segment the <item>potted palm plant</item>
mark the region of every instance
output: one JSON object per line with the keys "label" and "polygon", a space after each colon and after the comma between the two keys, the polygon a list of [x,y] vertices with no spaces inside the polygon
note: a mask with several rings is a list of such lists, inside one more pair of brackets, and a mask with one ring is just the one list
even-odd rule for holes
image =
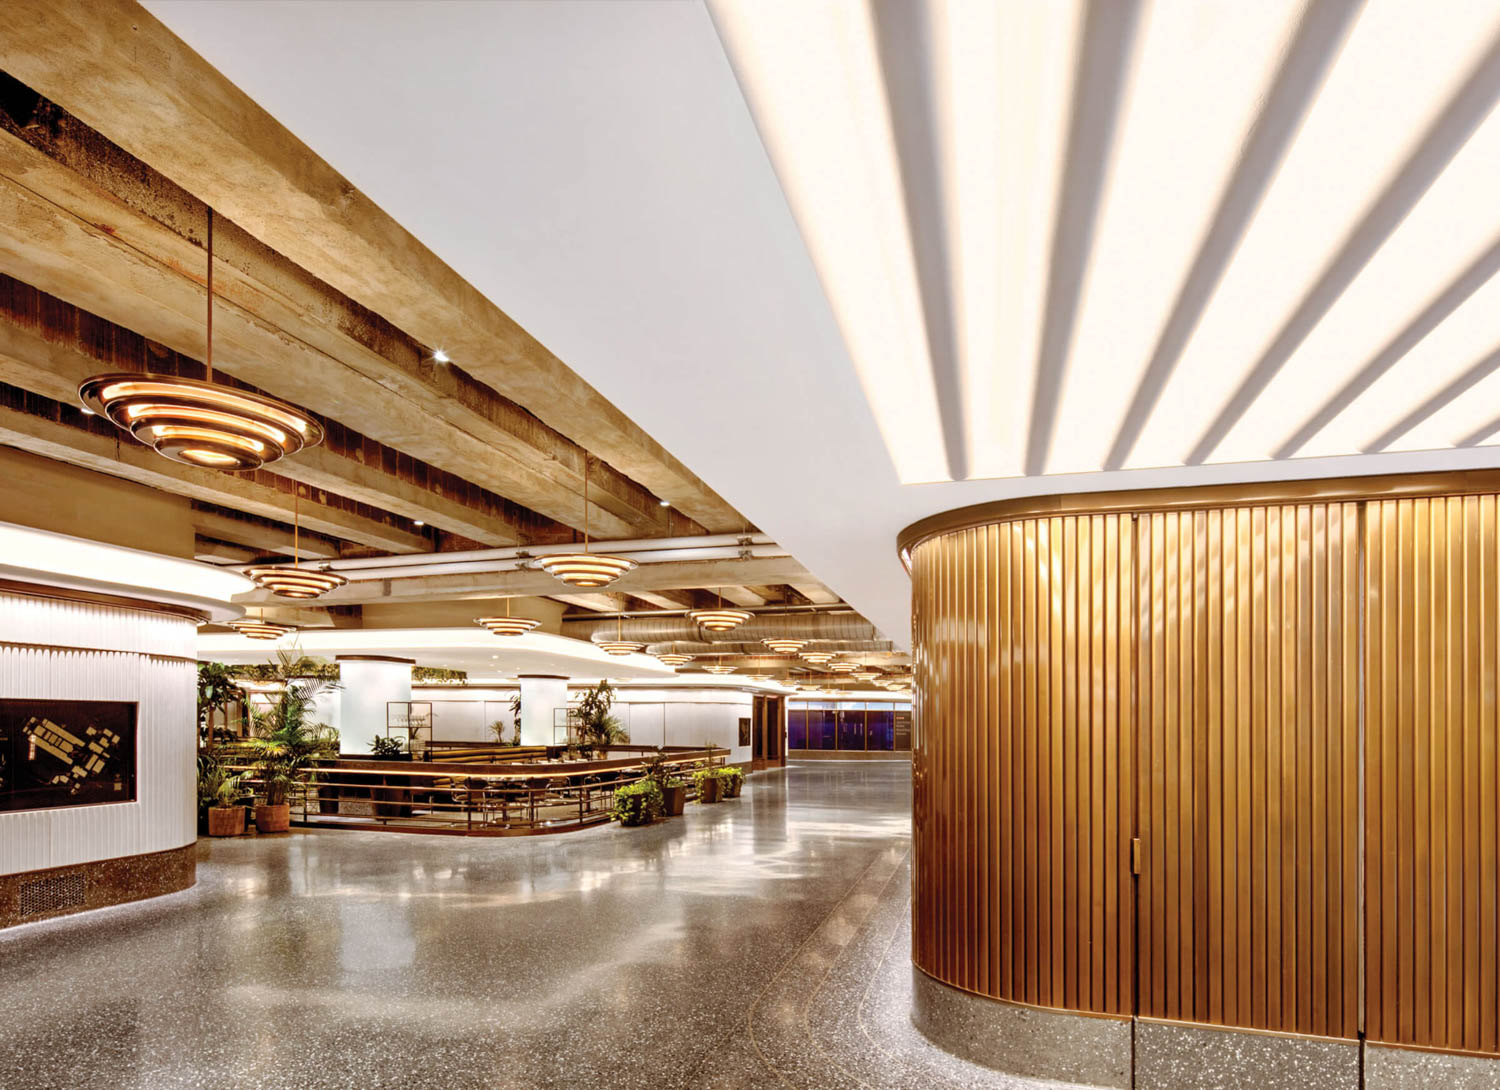
{"label": "potted palm plant", "polygon": [[230,837],[243,835],[246,827],[246,811],[240,800],[245,794],[242,774],[227,774],[222,776],[217,786],[215,804],[208,809],[208,835],[212,837]]}
{"label": "potted palm plant", "polygon": [[611,712],[615,692],[606,680],[601,680],[598,685],[584,693],[575,711],[578,724],[578,745],[586,758],[591,757],[596,747],[601,748],[613,743],[628,741],[627,735],[619,721]]}
{"label": "potted palm plant", "polygon": [[287,832],[290,824],[289,790],[294,783],[309,779],[316,760],[337,755],[336,736],[324,725],[311,720],[312,708],[317,697],[333,685],[327,679],[315,677],[288,678],[278,697],[266,710],[255,709],[251,712],[256,734],[245,743],[256,778],[260,781],[263,801],[255,807],[255,824],[260,833]]}

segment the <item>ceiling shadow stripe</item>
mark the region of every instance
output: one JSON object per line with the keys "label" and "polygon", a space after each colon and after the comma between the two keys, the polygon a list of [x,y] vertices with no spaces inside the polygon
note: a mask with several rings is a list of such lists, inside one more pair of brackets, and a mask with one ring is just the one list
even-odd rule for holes
{"label": "ceiling shadow stripe", "polygon": [[1301,425],[1293,435],[1273,452],[1275,459],[1291,458],[1319,432],[1330,423],[1486,282],[1500,270],[1500,238],[1457,277],[1330,399]]}
{"label": "ceiling shadow stripe", "polygon": [[956,211],[945,207],[938,136],[936,91],[932,68],[933,45],[927,4],[916,0],[878,0],[872,6],[880,63],[898,156],[908,231],[912,244],[925,323],[929,359],[950,475],[955,481],[968,478],[968,446],[962,382],[957,347],[955,296],[945,216]]}
{"label": "ceiling shadow stripe", "polygon": [[1380,435],[1364,448],[1364,453],[1378,453],[1387,449],[1391,444],[1438,411],[1455,400],[1500,367],[1500,347],[1482,358],[1440,390],[1423,402]]}
{"label": "ceiling shadow stripe", "polygon": [[1318,0],[1307,9],[1248,136],[1198,252],[1191,265],[1104,464],[1106,470],[1122,469],[1139,439],[1186,346],[1243,237],[1250,222],[1325,79],[1363,0]]}
{"label": "ceiling shadow stripe", "polygon": [[1487,439],[1493,437],[1500,429],[1500,415],[1479,428],[1462,438],[1455,446],[1462,447],[1472,447],[1480,445]]}
{"label": "ceiling shadow stripe", "polygon": [[1072,109],[1060,195],[1054,224],[1044,322],[1038,356],[1025,466],[1028,477],[1043,474],[1052,442],[1066,365],[1075,329],[1077,311],[1094,234],[1113,141],[1123,98],[1125,74],[1139,24],[1140,0],[1091,0],[1086,14],[1072,97]]}
{"label": "ceiling shadow stripe", "polygon": [[1195,465],[1204,463],[1298,347],[1424,195],[1500,99],[1500,37],[1496,38],[1471,74],[1428,130],[1398,173],[1357,224],[1319,278],[1189,454],[1185,464]]}

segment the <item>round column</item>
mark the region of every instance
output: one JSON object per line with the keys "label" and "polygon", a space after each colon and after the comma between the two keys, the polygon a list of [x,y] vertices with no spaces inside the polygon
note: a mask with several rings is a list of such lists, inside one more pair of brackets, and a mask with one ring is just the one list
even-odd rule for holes
{"label": "round column", "polygon": [[411,670],[414,660],[379,656],[337,656],[340,669],[340,710],[339,723],[341,752],[353,756],[369,756],[372,739],[386,735],[387,704],[394,701],[406,702],[411,700]]}
{"label": "round column", "polygon": [[554,727],[556,709],[567,707],[567,677],[551,675],[521,675],[519,679],[521,694],[521,743],[526,746],[550,745],[555,743]]}

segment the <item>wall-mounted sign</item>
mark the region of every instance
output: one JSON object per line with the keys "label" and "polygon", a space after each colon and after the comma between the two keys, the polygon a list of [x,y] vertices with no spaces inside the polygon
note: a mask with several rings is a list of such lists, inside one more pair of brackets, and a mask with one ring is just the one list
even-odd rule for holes
{"label": "wall-mounted sign", "polygon": [[26,700],[0,699],[0,811],[28,810],[134,801],[136,789],[136,704],[132,702],[69,700]]}

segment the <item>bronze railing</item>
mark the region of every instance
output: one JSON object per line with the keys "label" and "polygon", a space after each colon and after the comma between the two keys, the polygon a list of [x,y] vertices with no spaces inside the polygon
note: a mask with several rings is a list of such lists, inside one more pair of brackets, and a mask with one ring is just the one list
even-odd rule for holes
{"label": "bronze railing", "polygon": [[[541,761],[477,763],[433,761],[385,761],[343,758],[318,762],[309,781],[294,784],[288,796],[294,823],[309,826],[497,836],[565,832],[608,821],[617,789],[645,778],[644,757],[656,755],[653,747],[611,746],[606,758],[589,761]],[[668,748],[664,754],[667,765],[689,782],[689,797],[695,797],[690,773],[696,768],[723,765],[729,751],[715,748]],[[226,766],[235,771],[253,772],[249,765],[229,760]],[[259,795],[260,782],[251,775],[244,783]]]}

